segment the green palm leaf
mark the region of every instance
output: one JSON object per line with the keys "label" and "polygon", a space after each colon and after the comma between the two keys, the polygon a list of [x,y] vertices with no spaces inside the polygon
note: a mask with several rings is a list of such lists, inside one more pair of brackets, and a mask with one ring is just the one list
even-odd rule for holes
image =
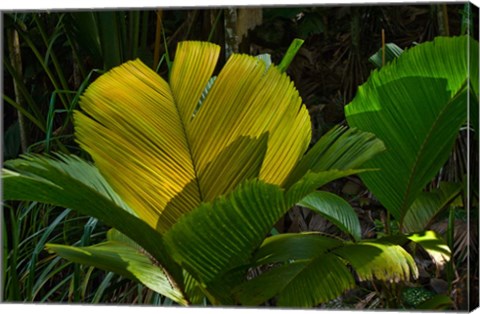
{"label": "green palm leaf", "polygon": [[292,262],[275,268],[247,282],[238,289],[238,298],[241,303],[247,305],[258,305],[273,297],[277,296],[277,305],[283,307],[311,307],[339,296],[347,290],[353,288],[355,284],[353,277],[346,266],[345,263],[331,254],[325,254],[319,257],[306,260],[292,261]]}
{"label": "green palm leaf", "polygon": [[343,245],[343,241],[333,238],[322,236],[316,232],[305,232],[297,234],[292,233],[280,234],[266,238],[262,244],[252,257],[253,263],[252,261],[253,266],[269,264],[282,263],[295,260],[305,260],[317,255],[325,253]]}
{"label": "green palm leaf", "polygon": [[393,281],[407,280],[418,275],[416,266],[412,258],[403,248],[398,245],[382,241],[366,241],[355,243],[346,242],[322,236],[317,233],[303,233],[299,234],[283,234],[267,238],[253,257],[252,266],[270,265],[270,269],[263,272],[256,277],[239,285],[235,290],[236,296],[241,303],[249,305],[258,305],[273,297],[277,296],[277,304],[281,306],[304,307],[310,307],[337,297],[355,285],[355,280],[347,265],[352,266],[360,280],[371,280],[376,279]]}
{"label": "green palm leaf", "polygon": [[361,229],[359,220],[355,211],[347,201],[336,195],[325,191],[315,191],[304,198],[297,204],[299,205],[308,208],[319,214],[330,221],[340,229],[356,240],[360,240],[361,236]]}
{"label": "green palm leaf", "polygon": [[451,251],[444,239],[433,231],[430,230],[409,234],[399,234],[382,238],[382,240],[399,245],[405,245],[411,241],[412,242],[420,247],[428,253],[436,265],[441,266],[450,260],[451,256]]}
{"label": "green palm leaf", "polygon": [[442,182],[438,188],[428,192],[421,192],[406,213],[404,219],[404,227],[405,231],[410,233],[415,232],[420,232],[426,229],[439,212],[459,194],[462,188],[460,184]]}
{"label": "green palm leaf", "polygon": [[[359,167],[364,159],[372,154],[377,153],[383,149],[383,145],[369,134],[358,131],[347,131],[342,128],[339,133],[331,132],[325,136],[324,142],[330,143],[323,149],[321,156],[316,156],[317,160],[312,164],[318,168],[317,173],[310,171],[299,181],[290,188],[287,193],[280,187],[255,180],[242,184],[224,197],[220,197],[209,203],[205,203],[185,215],[168,231],[164,235],[164,239],[174,259],[192,274],[196,279],[205,284],[210,291],[216,291],[217,295],[222,292],[217,290],[219,284],[226,284],[223,280],[227,273],[233,270],[242,268],[248,261],[255,248],[259,246],[275,222],[293,205],[305,196],[324,184],[344,176],[365,171],[361,169],[335,170],[335,168]],[[336,155],[349,150],[357,152],[349,157],[335,158]],[[330,164],[322,165],[325,160],[336,160]],[[353,230],[356,228],[348,226]]]}
{"label": "green palm leaf", "polygon": [[470,46],[470,53],[469,82],[471,87],[473,91],[474,96],[469,103],[470,117],[470,123],[471,127],[475,130],[475,139],[478,140],[480,131],[479,118],[479,72],[478,61],[480,57],[478,44],[476,42],[472,42]]}
{"label": "green palm leaf", "polygon": [[248,261],[253,249],[260,244],[273,225],[287,209],[283,199],[283,193],[278,186],[268,184],[255,180],[242,185],[226,197],[220,197],[212,203],[205,203],[179,220],[164,236],[165,242],[175,260],[203,282],[207,283],[216,279],[229,269],[239,266]]}
{"label": "green palm leaf", "polygon": [[135,244],[132,245],[131,241],[124,241],[124,237],[114,230],[108,232],[107,241],[99,244],[87,247],[77,247],[54,244],[47,244],[46,249],[74,262],[96,267],[109,271],[111,271],[131,279],[138,280],[147,287],[167,297],[180,304],[187,305],[188,303],[183,294],[175,284],[169,279],[168,275],[156,261]]}
{"label": "green palm leaf", "polygon": [[309,173],[320,173],[324,171],[338,170],[339,171],[357,169],[372,157],[385,150],[384,144],[371,133],[361,131],[357,129],[349,129],[343,126],[335,126],[319,139],[311,149],[305,154],[292,171],[286,181],[285,186],[290,187],[296,183]]}
{"label": "green palm leaf", "polygon": [[398,57],[403,53],[403,49],[402,49],[395,44],[393,43],[389,43],[385,44],[384,48],[380,48],[376,53],[369,57],[369,59],[368,59],[375,67],[380,68],[383,66],[383,50],[385,47],[385,63],[391,62],[393,60]]}
{"label": "green palm leaf", "polygon": [[35,201],[73,209],[83,214],[93,216],[107,224],[114,227],[138,243],[165,267],[171,274],[181,276],[180,270],[176,264],[171,260],[169,256],[164,254],[165,249],[161,240],[161,235],[128,211],[108,185],[98,171],[93,165],[73,156],[58,155],[58,159],[42,156],[24,156],[23,158],[6,162],[6,166],[13,168],[15,171],[3,169],[2,176],[4,185],[3,196],[5,200],[24,200]]}
{"label": "green palm leaf", "polygon": [[338,296],[348,289],[353,287],[355,283],[352,275],[346,267],[344,262],[328,252],[342,245],[342,241],[321,236],[317,233],[303,233],[299,234],[282,234],[267,238],[253,257],[252,266],[267,265],[277,265],[256,277],[238,286],[234,292],[241,303],[247,305],[258,305],[278,295],[278,306],[306,307],[330,300]]}
{"label": "green palm leaf", "polygon": [[[19,159],[9,160],[5,162],[5,166],[23,174],[28,175],[38,180],[42,178],[54,181],[57,177],[49,172],[52,171],[60,171],[66,181],[68,177],[73,178],[89,188],[99,193],[103,196],[109,199],[117,205],[133,215],[134,213],[128,206],[109,185],[96,167],[74,155],[65,155],[61,153],[55,153],[52,157],[37,155],[24,155]],[[13,190],[7,185],[6,193],[27,193],[29,190]]]}
{"label": "green palm leaf", "polygon": [[441,237],[437,235],[434,231],[429,230],[420,233],[410,234],[407,238],[422,247],[430,256],[437,266],[442,266],[450,260],[451,255],[451,251],[447,244]]}
{"label": "green palm leaf", "polygon": [[347,129],[346,127],[336,126],[322,136],[316,144],[305,154],[292,171],[285,182],[286,192],[286,203],[292,206],[321,186],[339,178],[367,171],[371,171],[373,169],[359,169],[365,162],[374,156],[384,151],[384,144],[371,133],[361,131],[357,129]]}
{"label": "green palm leaf", "polygon": [[[466,119],[466,109],[467,99],[470,95],[467,82],[468,74],[467,49],[469,37],[439,38],[433,42],[420,45],[404,52],[397,60],[378,71],[373,72],[368,82],[361,86],[356,97],[346,108],[347,119],[350,125],[375,134],[386,144],[387,152],[366,163],[365,166],[383,169],[381,171],[362,174],[361,178],[369,188],[396,219],[402,222],[406,212],[425,185],[438,171],[448,157],[459,129]],[[472,45],[479,45],[472,40]]]}
{"label": "green palm leaf", "polygon": [[[479,72],[480,70],[478,64],[480,55],[478,42],[470,38],[469,51],[469,66],[468,70],[469,80],[470,86],[473,91],[475,97],[470,105],[474,108],[476,108],[478,113],[479,90],[480,86],[479,81]],[[477,117],[478,120],[478,114]]]}
{"label": "green palm leaf", "polygon": [[407,281],[418,276],[418,270],[412,256],[400,246],[380,239],[376,241],[365,241],[345,246],[335,250],[335,254],[337,254],[346,260],[355,270],[360,280],[365,281],[370,281],[376,279],[395,282],[402,281]]}

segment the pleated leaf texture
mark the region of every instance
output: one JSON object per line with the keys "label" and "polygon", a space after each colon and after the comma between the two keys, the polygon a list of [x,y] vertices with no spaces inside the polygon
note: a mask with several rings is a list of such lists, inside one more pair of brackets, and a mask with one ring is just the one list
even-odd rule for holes
{"label": "pleated leaf texture", "polygon": [[478,109],[478,59],[468,57],[478,55],[478,42],[467,36],[458,37],[437,37],[434,41],[424,43],[407,50],[393,62],[372,73],[367,82],[359,87],[356,97],[344,109],[349,126],[374,134],[386,144],[386,152],[365,163],[365,166],[382,170],[360,175],[366,185],[402,226],[405,215],[426,184],[431,181],[445,163],[449,157],[460,129],[467,120],[467,106]]}
{"label": "pleated leaf texture", "polygon": [[273,66],[266,68],[265,62],[250,56],[237,54],[232,56],[223,67],[205,99],[200,100],[207,84],[212,76],[220,53],[220,47],[211,43],[199,42],[183,42],[178,45],[168,83],[139,60],[130,61],[107,72],[89,86],[80,101],[82,112],[75,112],[76,137],[82,148],[90,154],[99,170],[108,182],[136,214],[159,232],[164,233],[184,214],[196,208],[203,202],[208,202],[231,191],[243,181],[258,178],[264,182],[282,186],[290,173],[306,150],[311,140],[311,126],[308,112],[290,78]]}

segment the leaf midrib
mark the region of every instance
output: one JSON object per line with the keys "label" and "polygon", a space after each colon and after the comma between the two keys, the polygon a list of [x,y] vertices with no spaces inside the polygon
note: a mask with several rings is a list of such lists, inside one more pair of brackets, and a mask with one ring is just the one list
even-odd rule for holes
{"label": "leaf midrib", "polygon": [[309,258],[298,259],[294,262],[301,263],[305,266],[300,268],[298,272],[293,276],[290,277],[286,282],[282,289],[280,289],[278,293],[275,295],[279,295],[283,293],[298,277],[299,276],[315,263],[318,262],[323,257],[327,255],[331,255],[334,259],[339,257],[335,254],[334,255],[334,250],[339,249],[337,248],[342,247],[345,245],[342,243],[338,245],[338,246],[327,249],[323,251],[321,251]]}
{"label": "leaf midrib", "polygon": [[[198,192],[199,198],[199,203],[201,203],[204,199],[199,180],[199,177],[196,163],[194,157],[193,158],[192,146],[190,142],[190,139],[188,135],[185,122],[182,117],[178,104],[178,102],[173,91],[171,91],[172,99],[173,97],[173,102],[177,115],[179,118],[180,123],[185,140],[185,141],[192,166],[194,174],[194,178]],[[192,118],[193,120],[193,116],[192,114]]]}
{"label": "leaf midrib", "polygon": [[399,214],[401,215],[400,224],[400,231],[403,227],[404,218],[407,210],[411,204],[408,204],[407,200],[411,193],[412,183],[414,179],[417,169],[419,159],[424,158],[425,147],[429,141],[433,134],[433,130],[437,127],[438,123],[445,112],[466,89],[466,80],[455,95],[455,96],[450,98],[446,106],[444,106],[433,123],[420,147],[419,152],[416,156],[414,163],[407,182],[407,187],[406,191],[404,195],[402,204],[399,209]]}

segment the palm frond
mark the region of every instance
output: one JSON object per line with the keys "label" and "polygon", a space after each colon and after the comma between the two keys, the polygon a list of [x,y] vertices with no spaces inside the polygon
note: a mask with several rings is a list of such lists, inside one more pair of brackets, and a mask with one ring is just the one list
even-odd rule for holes
{"label": "palm frond", "polygon": [[429,230],[422,232],[409,235],[408,239],[422,247],[430,256],[436,265],[441,267],[450,260],[451,256],[451,251],[447,244],[441,237],[437,235],[434,231]]}
{"label": "palm frond", "polygon": [[[77,112],[75,116],[77,137],[82,147],[92,155],[96,165],[111,185],[140,217],[163,233],[182,215],[197,207],[203,201],[209,201],[230,191],[234,185],[254,175],[269,183],[281,184],[305,151],[310,141],[310,123],[307,111],[289,78],[271,66],[265,73],[265,64],[256,58],[243,55],[233,55],[218,76],[199,109],[195,111],[216,64],[220,47],[209,43],[185,42],[179,44],[169,84],[139,61],[132,61],[110,71],[101,77],[88,88],[81,101],[81,106],[85,114]],[[253,171],[232,171],[228,174],[223,173],[236,164]],[[256,139],[266,137],[266,152]],[[227,180],[217,180],[225,175]],[[259,165],[259,174],[254,172]]]}
{"label": "palm frond", "polygon": [[4,185],[3,198],[9,200],[27,200],[40,202],[73,209],[83,214],[95,217],[107,224],[114,227],[138,243],[153,256],[166,268],[173,273],[180,271],[168,255],[164,255],[165,249],[161,240],[161,235],[123,207],[119,206],[120,202],[93,165],[74,156],[59,155],[60,160],[44,156],[29,156],[5,163],[14,170],[2,169],[2,176]]}
{"label": "palm frond", "polygon": [[[368,82],[361,86],[356,97],[345,109],[347,119],[350,125],[375,134],[386,144],[387,152],[364,164],[368,167],[381,168],[381,171],[362,174],[361,177],[367,186],[390,212],[401,224],[406,212],[427,182],[433,178],[448,157],[460,127],[466,120],[466,106],[470,91],[466,83],[468,76],[467,48],[470,37],[459,37],[455,38],[438,38],[433,42],[419,45],[404,52],[397,60],[377,71],[373,72]],[[472,45],[479,45],[472,40]]]}
{"label": "palm frond", "polygon": [[249,305],[258,305],[276,296],[278,306],[301,307],[310,307],[337,297],[355,285],[353,274],[346,265],[351,266],[360,280],[371,280],[375,279],[390,281],[408,280],[412,277],[418,276],[418,271],[412,257],[399,245],[380,240],[353,243],[322,236],[317,233],[302,233],[298,234],[282,234],[267,238],[252,258],[252,266],[269,265],[269,269],[250,280],[246,281],[235,288],[235,294],[240,302]]}
{"label": "palm frond", "polygon": [[328,301],[337,297],[349,289],[353,288],[355,284],[353,277],[346,266],[345,263],[331,254],[325,254],[315,259],[293,261],[289,263],[276,267],[247,282],[239,288],[237,292],[239,300],[242,304],[249,305],[258,305],[273,297],[277,297],[277,305],[283,307],[311,307],[320,303]]}
{"label": "palm frond", "polygon": [[460,193],[462,186],[458,184],[446,182],[442,182],[438,188],[428,192],[421,192],[406,213],[404,219],[404,227],[405,231],[410,233],[415,232],[420,232],[426,229],[426,228],[445,206],[453,200]]}
{"label": "palm frond", "polygon": [[418,270],[412,256],[400,246],[381,240],[375,241],[365,241],[345,246],[336,250],[335,253],[345,259],[355,270],[360,280],[365,281],[370,281],[375,279],[394,282],[405,281],[418,277]]}
{"label": "palm frond", "polygon": [[420,247],[426,251],[430,256],[435,264],[440,267],[450,260],[451,256],[451,251],[448,245],[444,239],[438,234],[431,230],[424,231],[410,234],[399,234],[382,238],[381,240],[385,241],[399,245],[405,245],[410,242],[412,242]]}
{"label": "palm frond", "polygon": [[212,282],[228,270],[241,265],[249,259],[253,249],[260,244],[273,225],[287,209],[281,189],[277,186],[255,180],[246,182],[225,197],[221,197],[210,203],[205,203],[190,213],[181,218],[164,236],[167,247],[175,260],[203,283]]}
{"label": "palm frond", "polygon": [[366,161],[385,150],[384,144],[373,133],[364,132],[354,128],[350,129],[343,126],[335,126],[319,139],[315,144],[302,158],[290,174],[284,185],[289,188],[303,178],[308,172],[319,173],[323,171],[338,170],[346,170],[357,169]]}
{"label": "palm frond", "polygon": [[319,214],[331,222],[344,232],[352,237],[356,240],[360,240],[361,236],[361,229],[358,217],[355,211],[347,201],[336,195],[325,191],[315,191],[308,195],[299,202],[298,205],[308,208]]}
{"label": "palm frond", "polygon": [[176,285],[172,283],[167,274],[158,263],[144,251],[139,251],[138,247],[132,246],[130,242],[124,242],[122,236],[116,236],[115,233],[110,233],[107,241],[99,244],[87,247],[77,247],[54,244],[46,244],[47,250],[71,261],[100,268],[104,270],[111,271],[131,279],[139,281],[149,288],[165,296],[182,305],[187,305],[188,301]]}

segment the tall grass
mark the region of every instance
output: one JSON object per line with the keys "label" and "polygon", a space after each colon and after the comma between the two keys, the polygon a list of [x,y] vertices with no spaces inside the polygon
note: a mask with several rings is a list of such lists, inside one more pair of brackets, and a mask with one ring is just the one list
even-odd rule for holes
{"label": "tall grass", "polygon": [[44,245],[48,242],[68,243],[72,245],[85,245],[94,244],[105,239],[106,227],[98,223],[96,219],[77,215],[69,209],[62,209],[33,202],[22,203],[17,204],[5,205],[3,233],[4,260],[3,269],[4,273],[3,300],[9,302],[70,302],[93,303],[128,303],[169,305],[171,301],[155,293],[141,285],[130,281],[112,273],[105,273],[94,268],[71,263],[44,250]]}
{"label": "tall grass", "polygon": [[[5,14],[4,34],[8,34],[9,42],[3,63],[8,81],[1,97],[7,106],[5,126],[6,130],[4,159],[16,158],[20,153],[47,153],[55,151],[78,154],[88,158],[78,147],[73,138],[72,112],[77,108],[80,95],[99,74],[127,60],[138,58],[153,66],[153,56],[149,46],[153,35],[151,26],[155,21],[155,11],[103,11],[102,12],[18,13]],[[47,242],[77,245],[90,245],[104,240],[107,228],[92,218],[79,215],[69,210],[32,202],[3,204],[2,235],[2,299],[7,302],[58,302],[155,304],[168,305],[171,301],[136,283],[114,274],[71,263],[45,251],[44,246]],[[22,147],[20,133],[28,140]],[[22,118],[26,123],[18,123]]]}

